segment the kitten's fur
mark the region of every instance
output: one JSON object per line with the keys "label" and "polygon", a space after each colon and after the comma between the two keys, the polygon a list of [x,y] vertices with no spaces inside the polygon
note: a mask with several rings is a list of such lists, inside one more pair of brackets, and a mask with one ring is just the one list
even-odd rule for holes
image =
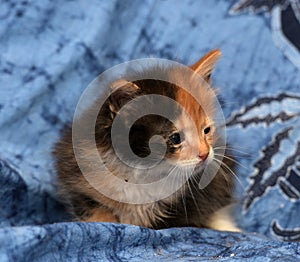
{"label": "kitten's fur", "polygon": [[[72,131],[69,127],[56,145],[54,153],[58,175],[59,189],[62,198],[68,205],[75,218],[81,221],[102,221],[126,223],[153,228],[161,228],[177,226],[186,226],[207,227],[216,229],[233,231],[237,230],[227,213],[222,208],[232,203],[232,190],[234,183],[232,173],[226,169],[220,169],[215,177],[209,185],[200,191],[198,184],[201,176],[196,172],[185,186],[169,197],[153,203],[143,204],[128,204],[113,200],[96,191],[84,178],[76,162],[72,145]],[[200,144],[196,143],[192,136],[180,137],[181,144],[177,143],[178,137],[176,133],[180,132],[184,133],[187,124],[185,118],[181,113],[166,105],[166,110],[174,110],[174,119],[181,130],[177,130],[170,121],[162,117],[154,115],[145,116],[137,121],[131,129],[129,139],[133,152],[140,157],[146,157],[149,153],[148,141],[154,135],[160,135],[164,137],[167,148],[165,158],[172,163],[185,166],[190,162],[198,161],[202,167],[213,161],[214,155],[213,150],[214,138],[213,109],[205,108],[205,114],[201,107],[187,92],[173,84],[158,80],[146,79],[132,82],[118,82],[116,89],[105,102],[97,118],[95,129],[95,138],[99,152],[118,176],[125,178],[133,170],[128,170],[116,156],[112,147],[111,136],[111,127],[115,117],[122,106],[135,97],[147,94],[157,94],[170,97],[183,105],[199,129],[197,134],[200,138]],[[218,49],[209,53],[191,67],[198,74],[209,83],[212,70],[221,53]],[[208,107],[212,107],[212,92],[208,91],[201,94]],[[91,141],[82,141],[82,154],[87,156],[91,146]],[[223,161],[224,165],[233,169],[234,164],[225,157]],[[107,187],[111,188],[113,194],[118,192],[109,181],[105,181]],[[87,160],[86,165],[90,165]]]}

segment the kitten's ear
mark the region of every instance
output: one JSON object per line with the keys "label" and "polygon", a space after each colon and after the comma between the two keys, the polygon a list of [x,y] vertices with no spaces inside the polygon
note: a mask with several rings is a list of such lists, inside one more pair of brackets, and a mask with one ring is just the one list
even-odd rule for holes
{"label": "kitten's ear", "polygon": [[211,74],[215,66],[221,55],[221,51],[218,49],[214,50],[213,50],[208,53],[198,61],[194,64],[190,66],[190,68],[200,75],[206,82],[210,83],[211,78]]}
{"label": "kitten's ear", "polygon": [[116,113],[120,110],[122,106],[133,98],[138,90],[139,90],[139,87],[135,84],[131,82],[124,80],[117,80],[111,84],[111,89],[112,91],[109,98],[109,107],[111,111],[111,112]]}

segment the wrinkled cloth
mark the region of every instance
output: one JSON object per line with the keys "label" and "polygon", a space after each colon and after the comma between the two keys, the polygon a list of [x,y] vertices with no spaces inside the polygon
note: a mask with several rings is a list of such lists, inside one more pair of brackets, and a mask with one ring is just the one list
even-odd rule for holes
{"label": "wrinkled cloth", "polygon": [[[180,260],[185,261],[228,260],[245,258],[249,261],[299,261],[300,255],[300,226],[300,86],[300,1],[227,1],[223,0],[199,1],[116,1],[9,1],[1,2],[0,13],[0,212],[0,261],[66,261],[70,260],[93,261],[105,260],[116,261]],[[191,65],[208,51],[219,47],[223,55],[213,75],[213,82],[219,91],[219,97],[227,123],[227,139],[240,164],[237,171],[236,196],[240,203],[235,212],[238,224],[244,233],[218,232],[206,229],[184,228],[172,228],[158,231],[127,225],[104,223],[73,223],[56,194],[55,179],[56,175],[51,152],[64,124],[71,121],[80,96],[91,81],[106,69],[123,62],[139,58],[152,57],[165,58]]]}

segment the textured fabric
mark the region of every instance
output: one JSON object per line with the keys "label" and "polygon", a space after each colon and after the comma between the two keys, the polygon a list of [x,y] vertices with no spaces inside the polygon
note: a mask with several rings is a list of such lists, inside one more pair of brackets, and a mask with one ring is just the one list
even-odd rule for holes
{"label": "textured fabric", "polygon": [[[197,1],[95,1],[1,1],[0,10],[0,122],[0,261],[52,260],[113,261],[126,260],[139,261],[159,259],[164,260],[219,260],[223,261],[246,258],[250,261],[300,261],[300,245],[294,241],[300,240],[300,86],[300,1],[223,0]],[[51,151],[65,122],[71,121],[78,99],[89,83],[104,70],[122,62],[138,58],[151,57],[165,58],[191,64],[208,51],[215,48],[221,48],[223,56],[213,75],[213,81],[218,88],[226,119],[228,140],[237,151],[240,164],[236,195],[241,203],[236,211],[238,223],[245,233],[228,233],[202,229],[178,228],[156,231],[132,226],[100,223],[71,223],[55,192],[55,173]]]}

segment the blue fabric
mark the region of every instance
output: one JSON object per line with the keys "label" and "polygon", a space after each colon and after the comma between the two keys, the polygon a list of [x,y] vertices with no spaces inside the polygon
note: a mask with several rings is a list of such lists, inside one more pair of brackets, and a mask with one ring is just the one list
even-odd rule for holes
{"label": "blue fabric", "polygon": [[[227,1],[223,0],[197,1],[83,1],[42,1],[2,1],[0,9],[0,203],[0,261],[53,261],[74,260],[91,261],[108,260],[112,261],[129,260],[135,261],[160,260],[168,261],[177,259],[183,261],[229,260],[246,258],[250,261],[300,261],[300,244],[294,241],[300,241],[300,134],[299,129],[300,115],[300,1],[265,1],[253,0]],[[51,151],[64,123],[71,120],[79,97],[91,80],[106,69],[116,64],[136,58],[153,57],[166,58],[190,64],[208,51],[215,48],[221,48],[223,56],[214,73],[213,80],[218,88],[226,117],[228,139],[239,155],[239,181],[236,186],[236,194],[241,203],[235,212],[239,225],[246,233],[227,233],[204,229],[178,228],[156,231],[133,226],[104,223],[72,223],[55,194],[55,173]]]}

